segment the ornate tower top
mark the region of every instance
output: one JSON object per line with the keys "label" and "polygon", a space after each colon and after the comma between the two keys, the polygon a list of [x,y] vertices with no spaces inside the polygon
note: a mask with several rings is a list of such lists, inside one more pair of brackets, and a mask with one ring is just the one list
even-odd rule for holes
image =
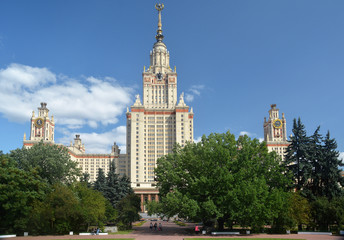
{"label": "ornate tower top", "polygon": [[156,4],[155,7],[158,11],[158,28],[156,38],[158,42],[162,42],[162,41],[164,37],[162,34],[162,30],[161,15],[161,11],[163,10],[164,6],[164,4],[160,3],[158,4]]}

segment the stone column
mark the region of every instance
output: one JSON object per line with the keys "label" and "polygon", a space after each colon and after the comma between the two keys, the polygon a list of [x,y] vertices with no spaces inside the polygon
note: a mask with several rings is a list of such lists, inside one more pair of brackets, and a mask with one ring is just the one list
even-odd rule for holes
{"label": "stone column", "polygon": [[141,212],[144,212],[144,196],[145,195],[141,194]]}

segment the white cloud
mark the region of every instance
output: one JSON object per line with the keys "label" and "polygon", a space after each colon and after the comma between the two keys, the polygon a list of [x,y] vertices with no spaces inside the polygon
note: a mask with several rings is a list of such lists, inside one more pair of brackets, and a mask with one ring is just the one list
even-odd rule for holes
{"label": "white cloud", "polygon": [[253,134],[249,132],[245,131],[241,131],[239,134],[239,136],[247,135],[247,136],[251,137]]}
{"label": "white cloud", "polygon": [[186,92],[185,96],[185,100],[189,102],[192,102],[194,100],[195,96],[200,96],[201,92],[201,90],[205,89],[204,88],[204,85],[194,85]]}
{"label": "white cloud", "polygon": [[344,164],[344,152],[340,152],[339,155],[339,159],[341,159]]}
{"label": "white cloud", "polygon": [[40,102],[46,102],[49,111],[55,115],[55,121],[59,124],[64,124],[67,128],[72,129],[80,128],[86,125],[96,129],[100,124],[104,125],[113,124],[118,122],[118,117],[122,115],[126,107],[131,104],[132,96],[132,91],[130,88],[121,86],[113,78],[107,77],[100,79],[92,77],[82,77],[78,80],[62,75],[57,75],[46,68],[33,67],[19,64],[12,64],[4,69],[0,69],[0,112],[3,116],[11,121],[18,122],[24,122],[30,119],[32,110],[36,110],[40,106]]}
{"label": "white cloud", "polygon": [[258,137],[259,136],[255,133],[253,133],[246,131],[241,131],[239,134],[239,136],[242,136],[246,135],[251,138],[256,138],[260,141],[258,142],[263,142],[264,140],[264,138]]}
{"label": "white cloud", "polygon": [[100,133],[94,133],[96,132],[88,133],[74,132],[70,132],[66,129],[61,129],[64,133],[64,137],[60,138],[57,142],[62,143],[65,145],[70,145],[70,141],[75,138],[75,134],[79,134],[83,144],[85,145],[86,151],[88,153],[111,153],[111,148],[115,141],[121,150],[121,154],[126,152],[126,126],[120,126],[115,128],[108,132]]}
{"label": "white cloud", "polygon": [[194,95],[193,95],[186,93],[185,96],[185,100],[188,102],[192,102],[194,99]]}
{"label": "white cloud", "polygon": [[200,136],[198,137],[195,139],[194,138],[194,143],[197,143],[201,141],[202,137]]}

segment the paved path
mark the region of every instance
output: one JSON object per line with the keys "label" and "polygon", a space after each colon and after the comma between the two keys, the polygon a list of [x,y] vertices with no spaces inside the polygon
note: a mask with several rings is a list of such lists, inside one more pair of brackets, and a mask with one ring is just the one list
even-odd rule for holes
{"label": "paved path", "polygon": [[[93,236],[83,236],[75,235],[71,236],[67,235],[61,236],[33,236],[25,237],[9,238],[9,240],[36,240],[71,239],[104,239],[129,238],[133,238],[136,240],[182,240],[185,238],[209,238],[212,236],[198,236],[193,233],[194,224],[189,224],[185,227],[181,227],[171,222],[162,222],[163,231],[151,231],[149,228],[150,222],[147,222],[140,227],[134,227],[135,231],[131,234],[121,235]],[[344,240],[344,237],[338,236],[309,235],[299,235],[295,234],[289,235],[279,235],[257,234],[253,234],[249,236],[240,236],[240,238],[279,238],[286,239],[290,238],[295,239],[318,240]],[[230,238],[235,238],[239,236],[224,236]]]}

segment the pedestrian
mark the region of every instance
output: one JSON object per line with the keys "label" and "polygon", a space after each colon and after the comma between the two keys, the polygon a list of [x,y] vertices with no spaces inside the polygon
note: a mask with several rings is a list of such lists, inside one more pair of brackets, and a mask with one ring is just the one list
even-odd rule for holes
{"label": "pedestrian", "polygon": [[199,234],[200,231],[199,226],[196,225],[195,228],[195,233],[198,234]]}
{"label": "pedestrian", "polygon": [[96,235],[99,235],[99,230],[100,232],[99,226],[96,231]]}
{"label": "pedestrian", "polygon": [[154,225],[154,229],[156,232],[157,228],[157,223],[155,223]]}
{"label": "pedestrian", "polygon": [[159,223],[159,229],[158,227],[159,231],[162,231],[162,225],[163,224]]}
{"label": "pedestrian", "polygon": [[152,232],[153,228],[153,225],[151,221],[150,225],[150,229]]}

